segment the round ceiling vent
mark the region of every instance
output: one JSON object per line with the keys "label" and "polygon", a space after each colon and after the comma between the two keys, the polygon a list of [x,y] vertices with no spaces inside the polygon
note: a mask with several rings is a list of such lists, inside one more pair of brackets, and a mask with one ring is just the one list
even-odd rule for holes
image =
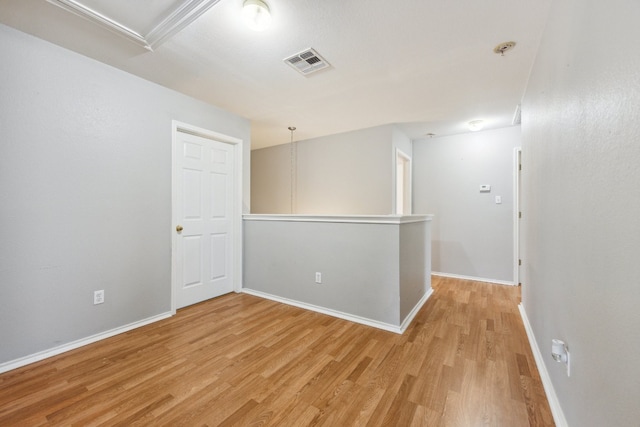
{"label": "round ceiling vent", "polygon": [[517,42],[511,41],[507,42],[504,42],[498,45],[493,49],[494,53],[499,54],[502,56],[505,52],[510,50],[515,47],[516,43]]}

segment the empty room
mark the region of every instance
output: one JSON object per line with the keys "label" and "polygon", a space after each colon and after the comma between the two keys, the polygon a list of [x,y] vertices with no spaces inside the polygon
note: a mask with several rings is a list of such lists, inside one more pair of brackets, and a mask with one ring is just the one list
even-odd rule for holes
{"label": "empty room", "polygon": [[88,425],[245,426],[639,426],[640,286],[640,143],[640,50],[640,3],[632,0],[457,1],[307,0],[0,0],[0,426]]}

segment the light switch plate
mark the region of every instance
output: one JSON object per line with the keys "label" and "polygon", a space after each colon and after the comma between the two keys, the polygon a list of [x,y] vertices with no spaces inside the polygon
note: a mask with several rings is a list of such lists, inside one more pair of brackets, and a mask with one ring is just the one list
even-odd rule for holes
{"label": "light switch plate", "polygon": [[105,290],[96,290],[98,291],[94,291],[94,305],[100,304],[104,303],[105,298],[104,291]]}

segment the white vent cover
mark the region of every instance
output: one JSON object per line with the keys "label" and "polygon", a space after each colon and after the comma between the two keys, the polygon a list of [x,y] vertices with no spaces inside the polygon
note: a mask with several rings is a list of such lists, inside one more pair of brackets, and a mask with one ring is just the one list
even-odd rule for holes
{"label": "white vent cover", "polygon": [[304,75],[308,75],[314,72],[330,67],[330,64],[313,49],[310,48],[283,60],[283,61]]}

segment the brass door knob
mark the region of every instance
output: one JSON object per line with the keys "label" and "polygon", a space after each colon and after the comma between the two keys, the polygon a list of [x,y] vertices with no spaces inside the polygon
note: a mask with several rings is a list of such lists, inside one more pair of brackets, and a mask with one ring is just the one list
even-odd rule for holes
{"label": "brass door knob", "polygon": [[176,231],[179,232],[180,232],[184,229],[183,228],[181,225],[177,225],[176,227]]}

